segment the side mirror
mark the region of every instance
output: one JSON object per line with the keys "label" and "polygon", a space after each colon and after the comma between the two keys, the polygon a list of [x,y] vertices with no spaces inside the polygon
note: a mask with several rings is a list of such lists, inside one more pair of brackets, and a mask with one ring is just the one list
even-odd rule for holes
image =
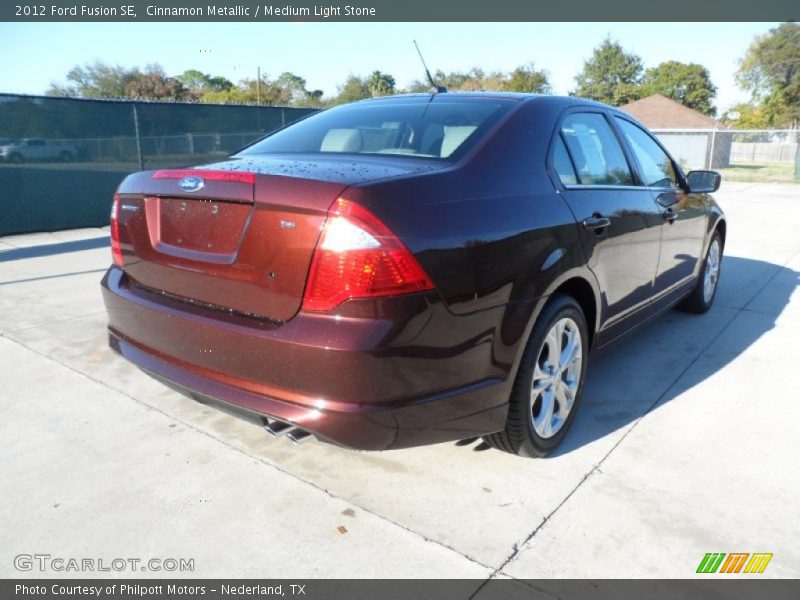
{"label": "side mirror", "polygon": [[690,193],[710,193],[715,192],[719,189],[721,182],[721,176],[717,171],[701,170],[692,171],[687,174],[687,181]]}

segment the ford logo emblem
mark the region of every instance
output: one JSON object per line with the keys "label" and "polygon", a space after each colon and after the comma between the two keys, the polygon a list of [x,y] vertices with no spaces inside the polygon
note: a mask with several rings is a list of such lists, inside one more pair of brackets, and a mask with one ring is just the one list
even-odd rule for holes
{"label": "ford logo emblem", "polygon": [[195,192],[200,190],[204,187],[205,183],[202,177],[190,176],[182,179],[178,182],[178,185],[181,190],[187,192]]}

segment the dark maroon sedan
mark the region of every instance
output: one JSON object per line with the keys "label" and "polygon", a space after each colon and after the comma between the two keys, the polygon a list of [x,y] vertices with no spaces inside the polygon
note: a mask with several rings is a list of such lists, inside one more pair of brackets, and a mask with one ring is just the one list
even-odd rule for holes
{"label": "dark maroon sedan", "polygon": [[719,187],[719,174],[702,170],[686,174],[646,129],[626,114],[608,106],[572,98],[503,94],[441,94],[374,99],[321,112],[275,133],[222,162],[194,169],[140,172],[125,178],[114,200],[111,230],[114,263],[102,281],[112,348],[139,367],[190,396],[263,421],[272,434],[288,433],[295,442],[314,437],[359,449],[388,449],[481,436],[492,446],[521,455],[544,456],[562,441],[580,404],[590,349],[600,347],[676,304],[696,313],[706,312],[714,300],[726,230],[724,215],[709,195]]}

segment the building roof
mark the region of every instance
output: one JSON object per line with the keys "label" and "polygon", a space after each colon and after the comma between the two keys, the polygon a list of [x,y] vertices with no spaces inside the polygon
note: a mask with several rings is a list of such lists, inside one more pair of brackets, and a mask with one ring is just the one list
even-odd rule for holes
{"label": "building roof", "polygon": [[658,93],[619,107],[622,110],[628,113],[651,129],[726,129],[726,125],[715,119],[683,105]]}

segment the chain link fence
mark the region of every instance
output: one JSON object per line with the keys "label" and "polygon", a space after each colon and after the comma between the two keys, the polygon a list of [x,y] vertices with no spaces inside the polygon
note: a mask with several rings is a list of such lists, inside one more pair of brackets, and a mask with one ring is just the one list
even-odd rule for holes
{"label": "chain link fence", "polygon": [[[126,175],[137,170],[195,165],[218,160],[265,134],[309,114],[314,109],[262,106],[242,106],[175,103],[91,100],[0,94],[0,236],[17,233],[106,225],[113,191]],[[797,182],[800,178],[800,130],[689,129],[662,129],[653,131],[685,169],[713,169],[721,171],[725,181]]]}
{"label": "chain link fence", "polygon": [[195,165],[219,160],[263,135],[305,116],[315,110],[289,107],[214,105],[202,104],[92,100],[0,94],[0,236],[19,233],[105,225],[108,221],[112,196],[119,182],[128,174],[138,170]]}
{"label": "chain link fence", "polygon": [[724,181],[746,181],[784,183],[800,181],[800,159],[799,153],[800,130],[781,129],[763,130],[735,129],[654,129],[653,132],[686,170],[701,169],[713,169],[722,172]]}

